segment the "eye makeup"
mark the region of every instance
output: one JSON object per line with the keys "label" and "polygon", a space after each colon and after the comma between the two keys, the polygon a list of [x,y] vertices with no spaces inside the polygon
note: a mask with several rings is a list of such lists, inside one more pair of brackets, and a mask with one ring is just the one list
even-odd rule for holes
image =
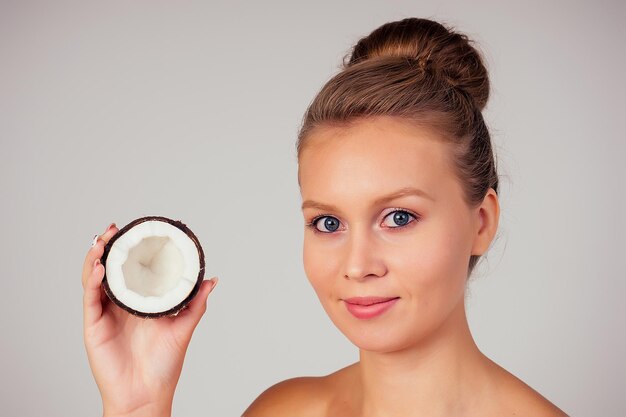
{"label": "eye makeup", "polygon": [[[305,225],[310,228],[316,233],[331,234],[338,230],[341,223],[336,217],[330,214],[322,214],[315,217]],[[414,222],[418,222],[421,218],[419,215],[410,210],[399,208],[394,208],[384,216],[383,221],[393,214],[394,221],[403,219],[407,219],[405,223],[394,226],[387,226],[386,229],[400,229],[406,227]],[[333,230],[325,231],[318,229],[318,223],[323,219],[325,219],[324,224],[327,229],[335,227]]]}

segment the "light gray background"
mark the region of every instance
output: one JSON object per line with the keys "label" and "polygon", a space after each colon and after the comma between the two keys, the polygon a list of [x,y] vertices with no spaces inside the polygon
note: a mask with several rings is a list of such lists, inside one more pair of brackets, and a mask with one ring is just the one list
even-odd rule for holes
{"label": "light gray background", "polygon": [[0,1],[0,194],[2,226],[0,274],[1,297],[0,416],[93,416],[101,414],[100,396],[89,369],[83,345],[81,267],[92,238],[114,220],[120,227],[137,217],[155,214],[183,220],[198,234],[207,254],[207,273],[221,278],[190,346],[173,408],[177,416],[238,416],[257,395],[272,384],[289,377],[326,374],[357,360],[357,351],[328,320],[304,275],[301,258],[302,222],[296,176],[295,137],[304,109],[322,84],[336,72],[341,59],[355,41],[383,23],[409,16],[430,17],[452,25],[475,40],[484,52],[494,88],[485,115],[492,130],[502,178],[500,232],[468,293],[470,324],[478,344],[485,353],[573,416],[626,416],[624,396],[625,360],[624,185],[625,9],[623,2],[392,1],[238,2],[111,1]]}

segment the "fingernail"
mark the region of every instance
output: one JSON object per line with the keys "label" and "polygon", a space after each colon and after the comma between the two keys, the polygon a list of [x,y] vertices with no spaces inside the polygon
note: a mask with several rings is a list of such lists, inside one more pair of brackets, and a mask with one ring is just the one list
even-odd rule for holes
{"label": "fingernail", "polygon": [[115,223],[111,223],[106,230],[107,232],[111,229],[117,225]]}
{"label": "fingernail", "polygon": [[94,236],[91,246],[92,247],[96,245],[98,239],[98,235],[97,234],[95,235]]}
{"label": "fingernail", "polygon": [[217,284],[218,283],[218,279],[219,278],[215,277],[211,279],[212,283],[211,291],[212,290],[213,290]]}

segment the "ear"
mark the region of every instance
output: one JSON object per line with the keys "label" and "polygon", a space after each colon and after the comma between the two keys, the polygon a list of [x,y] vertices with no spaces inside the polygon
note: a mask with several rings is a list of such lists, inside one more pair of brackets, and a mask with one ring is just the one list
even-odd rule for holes
{"label": "ear", "polygon": [[476,219],[476,233],[473,244],[471,255],[482,255],[487,251],[496,233],[498,227],[500,207],[497,194],[491,187],[486,194],[481,204],[475,211]]}

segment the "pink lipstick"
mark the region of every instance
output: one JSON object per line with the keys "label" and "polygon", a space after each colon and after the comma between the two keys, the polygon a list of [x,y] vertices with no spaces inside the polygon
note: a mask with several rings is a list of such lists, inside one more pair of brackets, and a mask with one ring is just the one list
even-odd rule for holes
{"label": "pink lipstick", "polygon": [[399,297],[355,297],[353,298],[343,299],[346,307],[349,312],[359,319],[369,319],[381,315],[395,304]]}

